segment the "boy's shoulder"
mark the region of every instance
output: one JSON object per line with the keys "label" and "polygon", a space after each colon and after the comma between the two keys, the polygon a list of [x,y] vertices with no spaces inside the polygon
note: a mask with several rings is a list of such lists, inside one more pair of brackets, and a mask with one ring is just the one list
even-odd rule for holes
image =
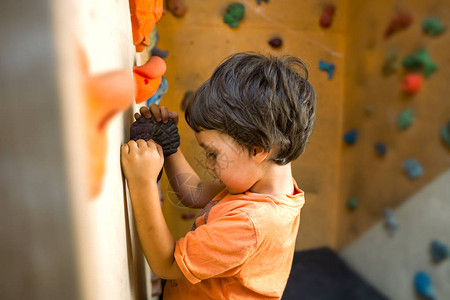
{"label": "boy's shoulder", "polygon": [[287,195],[283,194],[277,195],[261,194],[249,192],[234,195],[226,193],[223,198],[213,200],[212,206],[214,207],[211,217],[216,218],[224,215],[237,214],[246,214],[250,220],[259,224],[266,223],[270,223],[277,219],[286,217],[287,215],[294,216],[300,213],[300,210],[304,203],[303,191],[298,190],[301,192],[294,195]]}

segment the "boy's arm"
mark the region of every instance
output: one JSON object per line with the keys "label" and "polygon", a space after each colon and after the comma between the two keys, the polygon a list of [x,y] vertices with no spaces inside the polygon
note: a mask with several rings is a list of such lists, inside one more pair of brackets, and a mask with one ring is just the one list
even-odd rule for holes
{"label": "boy's arm", "polygon": [[[167,176],[172,187],[172,188],[180,200],[185,206],[193,208],[202,208],[219,192],[225,187],[223,184],[212,182],[201,182],[199,177],[186,160],[179,147],[177,152],[167,157],[164,164]],[[141,106],[139,113],[135,113],[136,120],[143,116],[148,119],[153,115],[158,122],[161,121],[166,122],[169,118],[173,119],[176,126],[178,123],[178,114],[175,112],[169,112],[166,106],[159,106],[153,103],[149,107]]]}
{"label": "boy's arm", "polygon": [[192,208],[202,208],[216,195],[225,187],[223,184],[215,182],[202,182],[199,177],[189,164],[179,148],[178,151],[165,159],[164,167],[168,178],[172,188],[182,203],[186,206]]}
{"label": "boy's arm", "polygon": [[168,228],[162,213],[160,204],[158,187],[156,181],[144,186],[138,187],[128,182],[138,234],[143,251],[149,265],[154,273],[163,279],[179,279],[184,277],[174,258],[175,242]]}
{"label": "boy's arm", "polygon": [[184,276],[180,270],[174,258],[175,242],[167,226],[162,213],[159,198],[159,192],[156,180],[159,172],[164,162],[162,147],[151,141],[146,142],[140,139],[137,142],[131,141],[121,147],[121,159],[122,169],[127,180],[134,213],[136,226],[143,251],[148,262],[153,272],[163,279],[178,279]]}

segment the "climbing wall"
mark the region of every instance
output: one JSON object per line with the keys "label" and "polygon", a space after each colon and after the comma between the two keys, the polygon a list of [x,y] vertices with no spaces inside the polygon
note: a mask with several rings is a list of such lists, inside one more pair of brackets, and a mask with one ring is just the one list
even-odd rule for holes
{"label": "climbing wall", "polygon": [[[187,8],[186,14],[178,19],[168,11],[157,25],[159,36],[158,49],[171,51],[165,60],[168,92],[161,98],[151,100],[180,113],[181,150],[202,179],[207,180],[212,176],[204,169],[204,156],[184,118],[180,105],[186,92],[198,88],[226,56],[241,51],[255,51],[277,55],[290,54],[302,58],[309,67],[311,81],[317,92],[316,125],[306,152],[292,164],[294,176],[306,196],[296,248],[303,249],[324,246],[341,249],[363,235],[371,226],[382,220],[385,208],[402,208],[403,202],[450,167],[449,147],[440,136],[440,130],[449,122],[450,110],[448,102],[450,71],[446,64],[450,61],[448,29],[435,37],[422,31],[422,22],[429,16],[439,18],[448,27],[450,16],[450,3],[444,0],[374,1],[301,1],[295,0],[241,1],[245,8],[245,17],[233,29],[222,21],[231,1],[182,0]],[[1,274],[9,289],[3,289],[7,299],[10,295],[36,299],[141,299],[151,297],[150,273],[139,246],[129,199],[120,168],[119,154],[120,144],[127,141],[133,112],[148,102],[135,103],[132,93],[133,65],[140,66],[141,85],[163,86],[163,69],[149,75],[147,61],[152,63],[148,51],[137,55],[133,42],[129,1],[78,1],[73,0],[29,5],[26,10],[15,1],[2,1],[6,25],[2,30],[2,94],[7,114],[2,120],[2,178],[2,197],[6,198],[3,239],[9,260]],[[174,237],[179,238],[189,230],[198,211],[182,206],[172,192],[165,174],[161,181],[164,214]],[[420,79],[410,79],[410,96],[400,89],[406,73],[400,62],[423,48],[438,69],[427,75],[419,68]],[[357,257],[374,237],[380,244],[389,243],[379,222],[375,234],[357,242],[354,252],[348,251],[348,260],[364,267]],[[411,223],[411,218],[421,218],[420,210],[399,210],[400,227]],[[385,38],[387,26],[400,11],[408,16],[398,22],[399,31]],[[430,193],[419,193],[413,200],[427,210],[427,201],[435,197],[432,188]],[[406,172],[402,166],[407,159],[415,159],[421,167]],[[374,245],[371,265],[383,265]],[[427,225],[438,226],[439,220],[430,213],[426,215]],[[275,49],[267,43],[276,36],[284,43]],[[407,109],[414,117],[406,115],[399,129],[399,114]],[[373,278],[378,281],[386,272],[374,268]],[[324,28],[318,24],[321,16],[328,20],[331,26]],[[155,32],[144,41],[154,45],[157,41]],[[395,234],[389,238],[401,249],[403,239],[395,240]],[[346,204],[353,196],[352,211]],[[440,228],[434,232],[442,235],[447,233]],[[386,55],[393,60],[386,66]],[[156,64],[160,67],[165,63],[160,59]],[[328,5],[335,4],[334,14]],[[420,89],[415,80],[423,81]]]}
{"label": "climbing wall", "polygon": [[[448,43],[447,30],[436,37],[422,31],[422,22],[428,17],[436,17],[444,23],[448,15],[448,4],[443,1],[397,3],[393,1],[371,2],[333,1],[335,8],[330,27],[326,28],[319,26],[319,21],[330,2],[288,1],[241,1],[245,8],[245,16],[238,26],[231,28],[222,21],[230,2],[186,0],[187,13],[179,18],[167,12],[157,27],[161,36],[158,47],[171,52],[166,61],[169,67],[166,74],[170,87],[161,103],[184,117],[179,106],[186,91],[194,90],[209,77],[213,70],[226,56],[239,51],[255,51],[277,55],[292,54],[305,60],[310,70],[310,79],[317,91],[317,117],[316,126],[305,154],[293,163],[293,173],[300,186],[306,193],[306,203],[302,215],[302,222],[297,244],[298,249],[311,248],[326,245],[340,249],[369,228],[374,222],[383,218],[385,208],[393,208],[449,166],[448,148],[439,133],[448,121],[449,107],[444,98],[449,89],[445,82],[449,72],[445,65],[449,57],[445,50]],[[167,200],[164,204],[164,212],[175,237],[182,237],[190,227],[197,211],[183,207],[170,190],[167,179],[163,176],[162,185]],[[421,82],[421,89],[407,93],[401,89],[407,73],[401,62],[409,55],[417,53],[422,47],[426,49],[429,56],[438,69],[427,76],[423,71],[418,70]],[[183,120],[179,124],[182,139],[181,148],[188,160],[204,179],[210,178],[203,166],[203,154],[196,142],[192,131]],[[404,169],[406,160],[414,160],[418,165],[415,178]],[[282,37],[282,48],[273,49],[266,42],[274,37]],[[408,115],[399,122],[399,115],[404,111],[413,113],[413,123],[409,124]],[[399,13],[407,14],[407,20],[395,20]],[[321,69],[322,65],[335,68],[333,73]],[[349,208],[348,199],[353,199],[351,204],[354,209]],[[387,28],[394,22],[393,30]],[[387,56],[392,62],[386,64]]]}
{"label": "climbing wall", "polygon": [[[20,1],[2,1],[1,60],[2,103],[1,134],[2,139],[1,162],[2,220],[6,225],[2,227],[2,255],[5,259],[1,271],[2,299],[144,299],[151,284],[145,281],[143,256],[140,250],[122,179],[119,157],[120,144],[124,141],[124,113],[133,103],[132,86],[127,83],[132,77],[132,66],[135,52],[132,41],[129,4],[127,0],[73,1],[24,2]],[[117,91],[117,86],[126,87],[125,92],[112,95],[109,91]]]}
{"label": "climbing wall", "polygon": [[[184,17],[178,18],[167,12],[157,26],[160,37],[158,48],[171,51],[166,60],[168,68],[165,75],[169,83],[168,93],[161,99],[161,104],[180,114],[181,149],[192,166],[204,180],[211,179],[210,175],[204,168],[204,156],[194,137],[194,133],[184,121],[184,115],[180,108],[180,104],[186,91],[196,89],[211,75],[213,70],[224,58],[233,53],[241,51],[255,51],[277,55],[290,54],[298,56],[306,62],[310,72],[310,79],[317,92],[317,119],[316,126],[306,151],[293,165],[293,174],[299,185],[306,192],[306,204],[303,211],[299,238],[297,248],[308,248],[325,245],[334,245],[336,225],[336,204],[338,184],[341,115],[344,87],[344,41],[345,19],[343,15],[344,7],[339,4],[331,28],[324,29],[319,26],[319,18],[327,1],[262,1],[259,6],[256,1],[240,1],[245,7],[245,16],[238,27],[231,28],[222,21],[231,1],[214,1],[184,0],[188,10]],[[168,185],[167,177],[163,176],[162,183],[165,199],[163,206],[166,219],[175,238],[180,238],[191,228],[194,216],[198,211],[182,207]],[[332,80],[328,79],[326,72],[319,70],[319,63],[321,59],[325,61],[335,63],[337,67]],[[267,42],[274,37],[281,37],[284,43],[280,49],[273,49]]]}
{"label": "climbing wall", "polygon": [[[450,208],[450,188],[448,184],[450,180],[450,169],[438,176],[395,209],[395,216],[399,223],[398,229],[394,237],[388,235],[383,221],[378,222],[341,252],[341,255],[349,265],[370,282],[380,291],[391,299],[422,299],[414,297],[414,278],[418,272],[426,272],[431,278],[431,287],[436,299],[450,299],[450,287],[448,283],[450,279],[450,263],[448,258],[450,241],[448,212]],[[442,255],[432,255],[431,245],[435,241],[446,244],[446,250],[436,251]]]}
{"label": "climbing wall", "polygon": [[129,1],[103,1],[67,1],[54,3],[55,47],[58,52],[58,58],[62,130],[64,134],[65,162],[67,171],[73,226],[75,255],[72,259],[77,264],[78,288],[81,299],[143,299],[151,288],[150,280],[145,280],[145,261],[140,248],[131,210],[131,202],[126,192],[120,165],[120,146],[126,139],[126,131],[133,101],[132,69],[135,55],[130,20]]}
{"label": "climbing wall", "polygon": [[[435,37],[422,31],[422,23],[429,17],[435,17],[448,27],[450,16],[450,2],[434,0],[428,1],[395,1],[351,1],[348,6],[345,60],[346,69],[343,118],[343,134],[355,128],[359,136],[354,144],[343,143],[341,150],[339,206],[337,244],[339,248],[347,245],[377,221],[383,218],[385,208],[395,208],[450,166],[450,149],[440,136],[440,130],[450,119],[450,107],[448,99],[450,88],[448,84],[450,53],[446,50],[450,45],[450,37],[448,29]],[[409,55],[417,52],[422,48],[426,49],[433,63],[439,68],[427,78],[422,70],[417,71],[422,79],[422,87],[414,94],[408,95],[402,89],[402,83],[408,71],[402,66],[402,61]],[[410,24],[386,38],[386,31],[391,21],[395,19],[399,12],[410,16]],[[414,159],[420,164],[423,174],[418,177],[410,178],[402,165],[409,159]],[[408,127],[399,127],[398,122],[400,113],[408,109],[413,111],[413,123]],[[387,58],[393,51],[398,53],[390,67],[394,69],[388,74],[383,74]],[[358,198],[358,208],[352,211],[347,208],[346,203],[351,196]],[[383,143],[387,150],[386,154],[376,154],[375,143]]]}

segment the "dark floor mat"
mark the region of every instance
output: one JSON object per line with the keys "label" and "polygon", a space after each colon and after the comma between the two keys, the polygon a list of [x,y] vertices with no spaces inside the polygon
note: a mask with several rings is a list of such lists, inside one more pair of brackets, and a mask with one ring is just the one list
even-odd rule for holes
{"label": "dark floor mat", "polygon": [[320,248],[318,249],[295,252],[291,273],[285,290],[282,299],[285,300],[383,300],[389,300],[351,269],[346,264],[335,252],[328,248]]}

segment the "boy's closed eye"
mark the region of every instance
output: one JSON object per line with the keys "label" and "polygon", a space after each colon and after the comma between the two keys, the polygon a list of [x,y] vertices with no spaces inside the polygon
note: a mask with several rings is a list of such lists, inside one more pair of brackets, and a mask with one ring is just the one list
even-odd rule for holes
{"label": "boy's closed eye", "polygon": [[214,159],[218,158],[216,157],[218,156],[214,153],[210,152],[209,153],[207,152],[206,154],[207,158]]}
{"label": "boy's closed eye", "polygon": [[217,154],[208,147],[201,143],[200,144],[200,145],[203,149],[203,151],[208,159],[215,159],[217,158]]}

